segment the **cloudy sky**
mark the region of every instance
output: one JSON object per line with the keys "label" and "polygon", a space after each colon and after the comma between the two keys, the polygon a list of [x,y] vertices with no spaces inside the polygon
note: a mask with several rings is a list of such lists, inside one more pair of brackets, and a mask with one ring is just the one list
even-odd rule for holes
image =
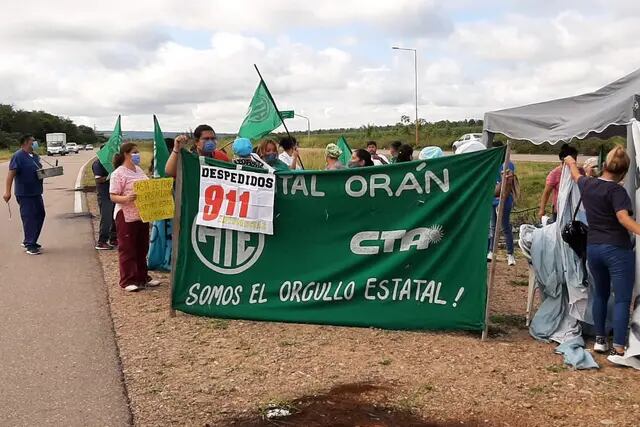
{"label": "cloudy sky", "polygon": [[[394,45],[418,48],[420,116],[427,120],[479,118],[486,111],[591,91],[640,67],[640,44],[638,40],[640,5],[639,0],[568,0],[553,2],[534,0],[440,0],[327,0],[310,3],[298,1],[202,0],[177,1],[163,0],[58,1],[3,0],[0,30],[0,101],[25,109],[42,109],[103,130],[112,128],[116,114],[123,114],[123,128],[130,130],[151,130],[153,113],[157,114],[164,131],[181,131],[206,121],[221,132],[237,132],[258,80],[252,65],[256,62],[281,109],[292,109],[311,118],[311,128],[348,127],[370,123],[383,124],[396,123],[402,114],[414,115],[413,53],[391,50]],[[304,119],[288,120],[293,129],[307,128]]]}

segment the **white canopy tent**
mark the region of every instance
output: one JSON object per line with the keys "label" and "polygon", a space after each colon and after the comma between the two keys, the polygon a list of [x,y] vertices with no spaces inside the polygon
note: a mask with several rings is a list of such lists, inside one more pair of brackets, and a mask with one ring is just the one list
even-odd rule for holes
{"label": "white canopy tent", "polygon": [[[637,156],[640,155],[640,69],[620,79],[591,93],[508,109],[484,113],[483,144],[490,146],[496,133],[502,134],[512,139],[529,141],[537,145],[547,142],[554,145],[560,142],[568,142],[575,138],[582,139],[590,137],[609,138],[614,136],[627,137],[627,151],[631,159],[631,165],[628,177],[625,181],[625,187],[631,196],[634,206],[640,206],[640,172],[636,165],[640,163]],[[640,250],[636,250],[636,273],[634,309],[631,321],[631,330],[627,357],[640,356]]]}

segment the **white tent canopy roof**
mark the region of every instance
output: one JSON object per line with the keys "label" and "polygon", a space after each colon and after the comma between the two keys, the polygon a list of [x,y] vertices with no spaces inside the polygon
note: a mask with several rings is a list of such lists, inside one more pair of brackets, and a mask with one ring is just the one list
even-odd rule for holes
{"label": "white tent canopy roof", "polygon": [[597,136],[606,138],[617,135],[626,136],[626,127],[634,117],[635,95],[640,94],[640,69],[594,92],[576,96],[513,108],[485,113],[484,120],[485,139],[488,134],[504,134],[510,138],[530,141],[535,144],[549,143],[554,144],[561,141],[569,141],[573,138],[583,139],[589,136]]}

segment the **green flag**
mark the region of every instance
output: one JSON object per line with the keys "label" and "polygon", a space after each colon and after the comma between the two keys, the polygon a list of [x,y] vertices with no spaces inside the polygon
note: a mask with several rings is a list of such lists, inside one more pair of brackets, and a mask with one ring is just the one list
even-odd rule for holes
{"label": "green flag", "polygon": [[156,116],[153,116],[154,122],[154,155],[153,159],[154,163],[154,177],[166,177],[165,170],[166,163],[169,157],[168,149],[164,140],[164,137]]}
{"label": "green flag", "polygon": [[268,91],[265,82],[261,81],[256,90],[253,97],[248,111],[238,133],[239,136],[251,139],[258,139],[274,130],[282,124],[282,121]]}
{"label": "green flag", "polygon": [[113,158],[115,154],[119,152],[122,141],[121,120],[121,116],[119,115],[116,122],[114,129],[104,147],[98,151],[97,156],[101,163],[108,172],[111,173],[114,171],[113,162]]}
{"label": "green flag", "polygon": [[295,114],[294,110],[285,110],[280,112],[282,119],[289,119],[294,118]]}
{"label": "green flag", "polygon": [[341,136],[336,143],[336,144],[340,149],[342,152],[341,156],[340,156],[339,160],[343,165],[347,166],[351,158],[352,151],[349,146],[344,136]]}

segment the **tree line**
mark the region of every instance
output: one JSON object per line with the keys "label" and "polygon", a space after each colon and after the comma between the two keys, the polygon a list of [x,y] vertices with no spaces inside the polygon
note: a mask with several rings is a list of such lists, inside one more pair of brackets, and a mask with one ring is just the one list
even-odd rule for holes
{"label": "tree line", "polygon": [[0,104],[0,149],[10,149],[19,146],[19,139],[22,134],[32,134],[39,142],[46,143],[45,135],[48,133],[67,133],[67,141],[85,145],[103,143],[106,139],[101,135],[97,135],[91,127],[75,124],[68,118],[58,116],[42,111],[28,111],[19,109],[15,109],[12,105],[4,104]]}

